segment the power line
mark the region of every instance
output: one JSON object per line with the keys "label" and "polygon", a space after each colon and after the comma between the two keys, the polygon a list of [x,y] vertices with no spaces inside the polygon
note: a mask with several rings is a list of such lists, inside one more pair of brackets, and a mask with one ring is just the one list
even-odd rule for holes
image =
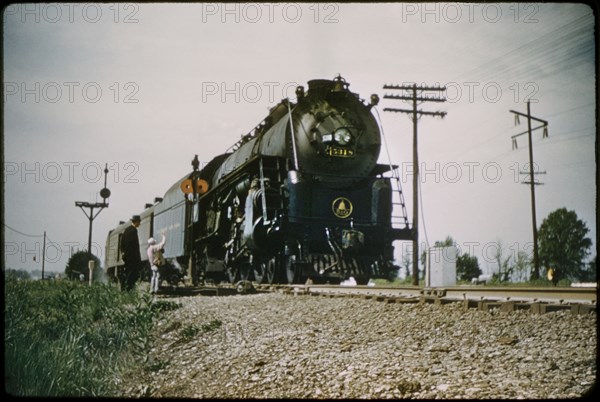
{"label": "power line", "polygon": [[[571,137],[564,138],[560,137],[550,137],[550,140],[545,144],[540,144],[540,146],[548,145],[563,142],[571,141],[587,137],[592,137],[596,136],[592,133],[588,134],[584,134]],[[566,134],[573,133],[581,131],[589,130],[589,128],[585,128],[583,129],[570,131],[570,132],[563,133],[561,134]]]}
{"label": "power line", "polygon": [[16,229],[15,229],[3,222],[2,224],[7,228],[17,233],[26,237],[36,238],[37,237],[44,237],[44,235],[43,234],[39,235],[33,235],[24,233]]}
{"label": "power line", "polygon": [[[507,72],[511,74],[511,78],[515,79],[516,70],[521,71],[527,76],[532,73],[531,68],[532,63],[537,62],[545,67],[550,65],[572,61],[572,57],[587,54],[594,47],[593,36],[588,35],[594,26],[594,19],[589,15],[583,15],[561,26],[503,54],[457,77],[457,79],[466,78],[483,80],[490,74],[494,74],[494,78]],[[532,71],[537,79],[540,75],[541,71]],[[567,50],[566,54],[559,54],[563,50]],[[553,74],[562,70],[556,70]],[[524,53],[528,57],[523,57]]]}
{"label": "power line", "polygon": [[[502,136],[508,132],[513,130],[515,126],[509,127],[486,139],[471,146],[462,152],[450,156],[444,155],[449,159],[456,159],[466,154],[473,152],[480,152],[478,148]],[[559,132],[548,138],[548,142],[540,144],[539,146],[544,146],[549,144],[553,144],[558,142],[569,141],[581,138],[595,136],[595,134],[587,134],[563,139],[562,136],[565,134],[573,133],[588,130],[595,130],[596,126],[589,126],[584,128],[565,132]],[[565,111],[544,116],[547,119],[567,112],[576,110],[595,105],[591,104],[587,104],[585,105],[581,105]],[[496,157],[500,157],[510,153],[510,151],[499,154],[500,155]]]}
{"label": "power line", "polygon": [[583,161],[575,163],[570,163],[555,165],[552,167],[560,167],[569,169],[570,168],[578,168],[592,164],[594,164],[597,162],[594,160],[590,160],[586,161]]}
{"label": "power line", "polygon": [[424,211],[422,197],[422,185],[420,180],[419,183],[419,190],[420,188],[419,195],[421,214],[421,218],[423,229],[424,234],[427,247],[429,250],[430,245],[429,244],[425,221],[424,218]]}
{"label": "power line", "polygon": [[551,117],[559,116],[560,115],[571,112],[572,111],[581,109],[589,107],[594,107],[597,105],[594,103],[588,103],[583,105],[582,105],[556,113],[550,114],[552,115],[545,116],[546,118]]}

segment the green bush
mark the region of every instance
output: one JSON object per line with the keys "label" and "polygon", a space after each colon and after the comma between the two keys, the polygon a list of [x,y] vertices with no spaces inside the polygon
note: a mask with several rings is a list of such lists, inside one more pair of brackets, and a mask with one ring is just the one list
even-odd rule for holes
{"label": "green bush", "polygon": [[[402,279],[400,278],[396,278],[392,281],[389,281],[385,279],[374,279],[373,281],[377,287],[378,286],[397,287],[412,286],[412,277]],[[419,285],[417,286],[423,286],[424,284],[424,279],[420,279],[419,281]]]}
{"label": "green bush", "polygon": [[[505,281],[499,282],[497,275],[494,275],[492,279],[488,282],[487,286],[494,286],[517,287],[553,287],[553,283],[545,278],[541,278],[533,280],[522,282],[511,282]],[[557,287],[570,287],[572,282],[566,279],[562,279],[557,282]]]}
{"label": "green bush", "polygon": [[114,396],[120,374],[145,357],[154,317],[166,309],[153,307],[151,295],[134,292],[122,292],[114,287],[102,284],[87,286],[76,282],[62,281],[18,281],[7,277],[5,284],[5,392],[17,396]]}

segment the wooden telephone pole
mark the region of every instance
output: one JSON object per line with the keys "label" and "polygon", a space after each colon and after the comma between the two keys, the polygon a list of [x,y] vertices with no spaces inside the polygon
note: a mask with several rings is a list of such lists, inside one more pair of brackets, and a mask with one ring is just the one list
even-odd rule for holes
{"label": "wooden telephone pole", "polygon": [[417,104],[423,102],[444,102],[447,100],[441,97],[423,96],[421,92],[428,91],[436,91],[441,92],[447,89],[443,87],[418,86],[415,84],[407,86],[387,85],[382,86],[385,89],[392,89],[396,90],[409,91],[410,95],[383,95],[387,99],[395,99],[407,101],[411,101],[413,106],[411,110],[405,109],[385,108],[382,110],[391,112],[406,113],[410,115],[413,122],[413,225],[413,241],[412,274],[412,285],[418,285],[418,261],[419,257],[418,246],[418,172],[419,174],[418,161],[417,126],[418,118],[423,115],[444,117],[447,113],[438,111],[434,112],[424,111],[417,109]]}
{"label": "wooden telephone pole", "polygon": [[[539,261],[537,235],[535,192],[535,185],[543,184],[534,180],[534,174],[538,173],[543,174],[547,172],[534,172],[532,136],[532,131],[542,128],[544,129],[542,138],[548,137],[548,132],[547,130],[548,122],[544,120],[533,117],[530,112],[530,102],[528,99],[527,104],[527,114],[522,113],[512,110],[509,111],[515,114],[515,123],[519,125],[519,116],[527,117],[528,126],[528,130],[512,136],[512,143],[513,149],[517,149],[517,142],[516,138],[524,134],[528,134],[529,158],[529,172],[519,172],[522,174],[529,174],[529,181],[521,182],[524,184],[530,184],[532,217],[533,235],[533,266],[534,264],[530,279],[539,279]],[[532,129],[531,119],[542,123],[542,125]]]}

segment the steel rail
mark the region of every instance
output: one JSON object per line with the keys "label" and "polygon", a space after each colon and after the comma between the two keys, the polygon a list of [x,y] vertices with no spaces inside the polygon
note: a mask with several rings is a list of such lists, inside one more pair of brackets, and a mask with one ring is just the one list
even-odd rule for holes
{"label": "steel rail", "polygon": [[414,298],[423,297],[438,297],[450,300],[473,300],[524,301],[529,302],[590,303],[595,304],[597,300],[597,288],[574,288],[506,287],[461,286],[437,288],[426,288],[413,286],[397,287],[373,286],[306,285],[276,285],[269,288],[290,291],[294,293],[313,294],[346,295],[355,295]]}

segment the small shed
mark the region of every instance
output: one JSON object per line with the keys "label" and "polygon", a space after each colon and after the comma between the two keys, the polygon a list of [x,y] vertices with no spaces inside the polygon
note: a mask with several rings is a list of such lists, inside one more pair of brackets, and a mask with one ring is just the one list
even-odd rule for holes
{"label": "small shed", "polygon": [[426,255],[425,287],[456,286],[456,273],[457,249],[454,245],[447,247],[432,247],[428,249]]}

